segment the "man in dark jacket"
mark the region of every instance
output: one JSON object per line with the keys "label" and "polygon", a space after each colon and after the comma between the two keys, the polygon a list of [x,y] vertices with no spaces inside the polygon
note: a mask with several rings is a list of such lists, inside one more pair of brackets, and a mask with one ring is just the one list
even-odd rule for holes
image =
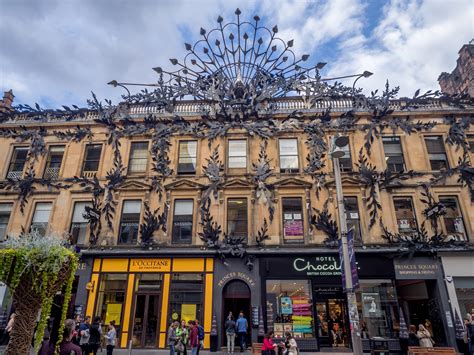
{"label": "man in dark jacket", "polygon": [[197,355],[199,344],[198,330],[195,321],[189,320],[188,325],[190,329],[189,342],[191,349],[191,355]]}
{"label": "man in dark jacket", "polygon": [[101,323],[101,321],[100,317],[95,317],[93,322],[90,327],[89,349],[89,351],[96,355],[101,341],[101,333],[102,333],[100,321]]}
{"label": "man in dark jacket", "polygon": [[199,352],[200,350],[203,346],[204,337],[205,337],[204,329],[200,324],[198,320],[196,319],[195,321],[198,333],[198,337],[199,343],[197,351],[197,355],[199,355]]}

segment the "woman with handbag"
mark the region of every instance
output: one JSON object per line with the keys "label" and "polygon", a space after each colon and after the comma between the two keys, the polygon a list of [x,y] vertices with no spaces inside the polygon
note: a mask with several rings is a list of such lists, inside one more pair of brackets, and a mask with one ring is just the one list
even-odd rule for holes
{"label": "woman with handbag", "polygon": [[262,355],[275,355],[275,350],[277,347],[277,345],[273,343],[273,337],[274,333],[272,329],[271,331],[267,332],[267,333],[264,338],[262,349]]}
{"label": "woman with handbag", "polygon": [[178,355],[181,354],[186,355],[187,353],[186,346],[187,348],[188,338],[188,330],[186,326],[186,321],[182,320],[180,325],[176,330],[176,336],[178,339],[175,348],[175,350]]}
{"label": "woman with handbag", "polygon": [[417,336],[419,338],[420,342],[420,347],[425,347],[430,348],[434,346],[434,343],[431,337],[431,333],[423,326],[425,325],[420,324],[418,329]]}

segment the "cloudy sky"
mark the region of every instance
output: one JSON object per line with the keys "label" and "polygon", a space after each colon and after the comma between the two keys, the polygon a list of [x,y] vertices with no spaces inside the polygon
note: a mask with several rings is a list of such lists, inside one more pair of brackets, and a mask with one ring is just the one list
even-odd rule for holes
{"label": "cloudy sky", "polygon": [[38,103],[46,107],[76,104],[83,107],[92,90],[101,98],[118,99],[121,90],[105,85],[111,80],[139,82],[152,82],[158,78],[151,68],[157,66],[170,67],[168,58],[181,58],[185,55],[184,42],[192,43],[199,39],[199,28],[213,29],[218,14],[230,21],[237,6],[241,9],[243,19],[250,19],[257,13],[268,27],[278,24],[280,37],[286,40],[294,39],[294,49],[298,54],[309,53],[309,63],[328,62],[322,73],[326,77],[350,74],[368,70],[374,73],[373,77],[357,82],[367,90],[382,88],[387,79],[394,85],[400,85],[402,95],[412,95],[416,89],[438,89],[437,78],[442,71],[450,72],[455,66],[459,48],[474,37],[474,2],[470,0],[277,0],[260,1],[234,0],[211,1],[207,0],[0,0],[0,91],[13,89],[16,103]]}

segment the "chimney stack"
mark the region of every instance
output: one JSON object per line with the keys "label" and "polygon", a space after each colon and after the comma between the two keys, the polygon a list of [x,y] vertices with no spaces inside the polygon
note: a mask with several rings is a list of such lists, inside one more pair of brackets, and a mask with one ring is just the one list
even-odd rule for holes
{"label": "chimney stack", "polygon": [[11,89],[8,91],[4,92],[3,98],[4,99],[0,100],[0,111],[8,111],[12,109],[13,99],[14,101],[14,95]]}

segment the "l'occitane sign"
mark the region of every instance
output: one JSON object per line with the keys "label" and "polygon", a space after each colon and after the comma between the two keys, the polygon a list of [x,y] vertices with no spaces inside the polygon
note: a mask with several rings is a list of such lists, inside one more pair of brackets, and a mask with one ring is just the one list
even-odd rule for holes
{"label": "l'occitane sign", "polygon": [[165,272],[170,271],[170,267],[171,263],[170,259],[162,259],[154,258],[152,259],[131,259],[130,272]]}

